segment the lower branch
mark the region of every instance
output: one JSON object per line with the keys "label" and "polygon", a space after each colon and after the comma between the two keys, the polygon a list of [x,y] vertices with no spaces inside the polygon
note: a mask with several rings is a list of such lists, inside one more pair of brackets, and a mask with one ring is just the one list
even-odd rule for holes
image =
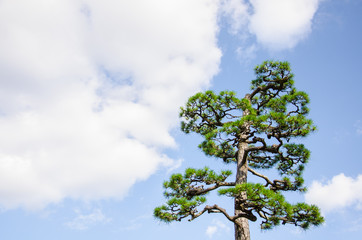
{"label": "lower branch", "polygon": [[239,218],[244,217],[242,218],[247,218],[247,219],[252,221],[256,221],[257,219],[251,212],[249,213],[242,213],[232,216],[231,216],[227,213],[225,209],[222,208],[215,204],[216,205],[210,206],[205,206],[205,208],[200,212],[196,214],[194,213],[191,214],[192,218],[188,220],[191,221],[200,216],[206,212],[211,213],[222,213],[229,221],[234,222]]}

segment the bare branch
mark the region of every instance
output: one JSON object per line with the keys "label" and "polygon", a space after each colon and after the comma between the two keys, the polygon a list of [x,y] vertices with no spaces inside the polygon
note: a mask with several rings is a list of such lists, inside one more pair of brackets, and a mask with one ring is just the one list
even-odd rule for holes
{"label": "bare branch", "polygon": [[191,221],[200,216],[206,212],[211,213],[222,213],[229,221],[234,222],[235,222],[235,220],[239,218],[244,217],[252,221],[256,221],[257,220],[255,216],[250,212],[251,213],[242,213],[234,216],[230,216],[226,211],[226,210],[222,208],[215,204],[216,205],[210,206],[205,206],[205,208],[200,212],[196,214],[191,212],[192,218],[188,220]]}
{"label": "bare branch", "polygon": [[253,175],[263,178],[267,183],[266,187],[267,186],[269,185],[269,184],[273,186],[274,185],[272,181],[267,177],[266,176],[259,173],[249,167],[248,166],[248,171],[252,173]]}

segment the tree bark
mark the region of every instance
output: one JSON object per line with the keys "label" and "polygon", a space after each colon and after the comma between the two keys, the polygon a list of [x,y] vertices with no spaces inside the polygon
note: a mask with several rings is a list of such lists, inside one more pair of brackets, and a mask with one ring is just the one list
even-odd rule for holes
{"label": "tree bark", "polygon": [[235,240],[250,240],[250,236],[249,227],[248,219],[245,218],[241,218],[237,220],[236,221],[234,225],[235,227]]}
{"label": "tree bark", "polygon": [[[247,181],[248,168],[247,155],[246,149],[248,148],[248,144],[246,142],[250,128],[250,123],[244,123],[244,130],[240,136],[238,147],[237,162],[236,185],[239,184],[246,183]],[[247,218],[242,217],[237,219],[234,223],[235,233],[235,240],[250,240],[249,222]],[[243,211],[243,203],[247,200],[247,196],[246,192],[242,192],[239,196],[235,198],[235,216],[242,213],[246,213]],[[250,114],[249,110],[244,110],[243,115],[245,116]],[[248,94],[244,97],[250,102],[250,95]]]}
{"label": "tree bark", "polygon": [[[248,144],[244,142],[240,142],[238,148],[237,161],[237,165],[236,184],[240,184],[248,182],[247,181],[247,177],[248,169],[246,149],[248,145]],[[241,217],[236,220],[234,224],[235,230],[235,240],[250,240],[250,238],[249,223],[247,218]],[[235,215],[242,214],[240,213],[245,213],[242,206],[245,201],[247,200],[247,196],[246,192],[242,192],[241,195],[235,198]]]}

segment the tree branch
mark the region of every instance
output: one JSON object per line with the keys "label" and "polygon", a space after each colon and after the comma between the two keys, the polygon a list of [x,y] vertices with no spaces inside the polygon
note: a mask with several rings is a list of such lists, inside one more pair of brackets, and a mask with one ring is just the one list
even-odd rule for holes
{"label": "tree branch", "polygon": [[216,205],[210,206],[205,206],[205,208],[200,212],[196,214],[195,213],[191,213],[192,218],[188,220],[191,221],[200,216],[206,212],[211,213],[222,213],[226,218],[232,222],[235,222],[235,220],[241,217],[244,217],[252,221],[256,221],[257,219],[251,212],[249,213],[242,213],[237,215],[231,216],[227,213],[225,209],[222,208],[215,204]]}
{"label": "tree branch", "polygon": [[235,186],[235,182],[219,182],[221,183],[216,183],[215,185],[205,189],[200,188],[194,188],[190,189],[187,193],[187,195],[192,196],[196,196],[206,194],[206,193],[216,189],[220,187],[227,186]]}
{"label": "tree branch", "polygon": [[273,186],[274,185],[272,181],[267,177],[266,176],[259,173],[249,167],[248,166],[248,171],[252,173],[253,175],[263,178],[267,183],[267,185],[265,186],[271,185]]}

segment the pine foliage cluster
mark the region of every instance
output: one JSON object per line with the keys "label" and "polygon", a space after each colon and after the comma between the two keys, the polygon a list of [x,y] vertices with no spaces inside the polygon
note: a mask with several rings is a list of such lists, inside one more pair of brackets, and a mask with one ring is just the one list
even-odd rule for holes
{"label": "pine foliage cluster", "polygon": [[[166,222],[179,221],[188,217],[190,221],[206,213],[221,213],[229,220],[234,222],[239,218],[246,218],[252,221],[261,220],[261,229],[270,229],[277,225],[289,223],[307,230],[312,225],[320,225],[324,220],[317,206],[304,203],[292,204],[286,201],[283,192],[292,191],[306,191],[302,174],[305,166],[310,156],[310,151],[295,139],[305,137],[316,129],[311,119],[307,118],[309,98],[305,92],[297,90],[294,86],[293,76],[288,62],[266,61],[255,68],[256,79],[251,81],[251,88],[249,93],[239,99],[234,91],[223,91],[216,95],[213,91],[200,92],[189,98],[185,106],[181,108],[180,116],[182,120],[181,125],[182,132],[199,134],[204,138],[199,147],[206,155],[220,159],[238,171],[238,160],[241,153],[246,160],[244,164],[249,174],[259,177],[264,184],[226,180],[232,175],[232,171],[222,171],[218,173],[206,167],[202,169],[188,168],[184,174],[174,174],[164,183],[166,204],[154,209],[154,217]],[[219,195],[229,197],[238,200],[238,208],[243,213],[234,215],[229,213],[217,204],[205,206],[207,194],[217,189]],[[260,169],[276,169],[281,179],[271,179],[260,173]]]}

